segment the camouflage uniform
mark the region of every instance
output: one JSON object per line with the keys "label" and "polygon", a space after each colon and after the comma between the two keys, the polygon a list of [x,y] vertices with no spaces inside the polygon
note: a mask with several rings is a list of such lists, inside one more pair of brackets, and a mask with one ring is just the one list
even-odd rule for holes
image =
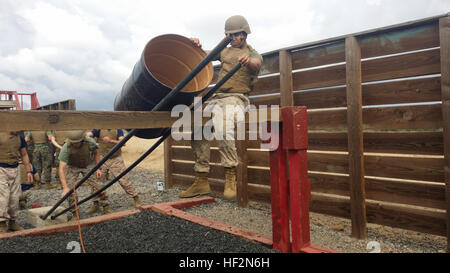
{"label": "camouflage uniform", "polygon": [[[219,148],[222,167],[234,167],[238,165],[238,158],[234,140],[226,140],[228,139],[234,139],[234,128],[239,119],[244,117],[238,115],[234,112],[228,113],[225,110],[227,105],[235,106],[239,106],[245,109],[249,104],[248,94],[252,91],[254,83],[257,81],[257,72],[252,72],[247,68],[243,67],[226,82],[209,101],[205,111],[211,110],[215,107],[219,107],[224,114],[223,117],[216,115],[214,110],[212,111],[212,119],[216,138]],[[225,76],[238,62],[239,57],[246,54],[253,58],[263,58],[250,46],[244,49],[229,47],[224,49],[220,54],[218,60],[222,62],[222,67],[219,73],[219,79]],[[202,137],[202,140],[196,140],[192,137],[191,145],[194,152],[195,162],[194,171],[202,173],[209,173],[210,148],[210,143]],[[232,126],[226,131],[224,127],[227,123]],[[203,128],[194,128],[194,130],[200,130]],[[219,136],[224,140],[217,140]]]}
{"label": "camouflage uniform", "polygon": [[[48,136],[53,135],[53,131],[29,131],[25,134],[28,138],[32,139],[34,144],[33,159],[32,163],[35,167],[42,178],[43,176],[42,182],[50,183],[51,181],[52,158],[52,154],[48,145]],[[42,176],[42,171],[44,171],[44,175]]]}
{"label": "camouflage uniform", "polygon": [[[105,183],[107,179],[110,179],[109,174],[112,174],[115,178],[122,173],[126,168],[122,156],[121,150],[120,149],[114,154],[102,165],[101,170],[103,174],[102,179]],[[105,155],[115,146],[115,143],[107,143],[103,142],[103,137],[109,137],[110,139],[117,140],[123,135],[123,131],[119,129],[120,130],[93,130],[92,133],[94,136],[98,138],[99,148],[100,155],[103,157]],[[130,180],[128,173],[119,180],[119,183],[126,193],[132,197],[136,197],[138,194],[136,190]]]}
{"label": "camouflage uniform", "polygon": [[[71,147],[66,141],[60,152],[58,159],[63,162],[67,163],[66,178],[67,185],[69,189],[73,189],[74,185],[79,179],[80,174],[84,177],[96,165],[92,153],[95,150],[99,148],[92,138],[86,137],[81,147],[77,148]],[[94,173],[85,183],[91,187],[93,193],[103,186],[101,181],[97,179]],[[103,193],[93,199],[94,201],[98,201],[103,207],[109,204],[105,193]],[[74,199],[72,194],[67,199],[70,206],[74,205]],[[72,209],[71,212],[74,213],[76,209]]]}
{"label": "camouflage uniform", "polygon": [[0,132],[0,222],[8,221],[14,221],[17,219],[19,210],[19,200],[21,193],[21,187],[18,164],[20,157],[20,148],[26,148],[26,144],[24,140],[21,136],[4,132]]}

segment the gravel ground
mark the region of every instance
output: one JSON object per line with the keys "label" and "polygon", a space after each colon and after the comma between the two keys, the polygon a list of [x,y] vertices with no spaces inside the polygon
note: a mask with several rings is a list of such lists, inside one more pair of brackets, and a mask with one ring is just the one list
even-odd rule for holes
{"label": "gravel ground", "polygon": [[[444,253],[447,245],[447,238],[372,224],[368,224],[368,240],[357,240],[350,237],[351,231],[351,224],[350,220],[312,213],[310,215],[312,244],[318,246],[346,253],[367,253],[371,251],[368,247],[369,241],[379,245],[379,250],[383,253]],[[211,204],[204,204],[187,209],[190,213],[224,223],[271,237],[271,213],[270,204],[255,202],[250,202],[248,208],[237,208],[236,203],[224,199],[219,195],[212,195],[217,201]],[[144,205],[181,200],[177,196],[182,189],[175,188],[159,192],[156,187],[156,181],[165,181],[162,173],[154,172],[143,169],[137,168],[130,172],[130,177],[139,193]],[[116,211],[134,208],[133,201],[122,189],[118,183],[107,190],[111,208]],[[32,191],[28,206],[37,201],[44,206],[52,206],[60,199],[60,190],[53,189]],[[77,194],[82,198],[90,194],[90,188],[83,186],[77,190]],[[26,223],[26,211],[21,211],[18,222],[27,228],[33,228]],[[90,207],[90,201],[80,206],[82,218],[88,218],[84,212]],[[62,205],[67,207],[67,202]],[[102,214],[98,213],[93,216]]]}
{"label": "gravel ground", "polygon": [[[216,230],[174,217],[168,217],[152,211],[145,211],[126,217],[82,228],[83,239],[85,248],[88,253],[276,253],[278,252],[260,244],[239,238],[228,233]],[[0,244],[0,252],[29,253],[66,253],[74,249],[69,246],[75,242],[79,242],[79,236],[78,231],[73,231],[47,236],[17,237],[5,239],[5,243]],[[149,227],[144,229],[141,227]]]}

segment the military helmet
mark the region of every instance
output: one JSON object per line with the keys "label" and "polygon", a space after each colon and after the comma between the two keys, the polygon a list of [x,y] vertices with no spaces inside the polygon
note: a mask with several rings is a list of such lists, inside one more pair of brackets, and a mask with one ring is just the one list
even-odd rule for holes
{"label": "military helmet", "polygon": [[225,23],[225,34],[231,34],[241,32],[245,32],[249,35],[251,33],[249,25],[247,21],[243,16],[239,15],[235,15],[227,19]]}
{"label": "military helmet", "polygon": [[76,130],[72,131],[69,131],[67,136],[69,141],[73,143],[75,143],[83,141],[85,138],[85,132],[82,130]]}

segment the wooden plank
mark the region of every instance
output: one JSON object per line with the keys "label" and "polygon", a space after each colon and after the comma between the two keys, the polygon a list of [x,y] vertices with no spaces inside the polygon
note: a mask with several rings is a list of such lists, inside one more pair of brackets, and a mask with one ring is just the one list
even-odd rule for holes
{"label": "wooden plank", "polygon": [[352,230],[352,237],[363,239],[367,237],[365,198],[364,163],[363,136],[362,101],[362,86],[361,63],[361,49],[357,40],[354,36],[346,39],[346,57],[347,101],[347,113],[348,135],[348,152],[350,191]]}
{"label": "wooden plank", "polygon": [[445,213],[440,211],[421,210],[417,208],[401,206],[393,204],[368,201],[367,204],[367,218],[369,223],[377,224],[394,227],[441,236],[445,236]]}
{"label": "wooden plank", "polygon": [[309,91],[295,92],[294,95],[294,105],[300,105],[305,106],[309,109],[330,108],[343,107],[347,107],[346,88],[344,87],[339,87],[337,88],[330,88],[326,89]]}
{"label": "wooden plank", "polygon": [[172,174],[173,174],[172,153],[172,144],[173,140],[171,136],[168,136],[164,142],[164,168],[165,182],[165,186],[169,189],[173,187],[173,178]]}
{"label": "wooden plank", "polygon": [[248,207],[248,170],[247,172],[248,163],[246,141],[236,141],[236,146],[239,162],[237,169],[237,200],[239,207],[244,208]]}
{"label": "wooden plank", "polygon": [[[442,155],[443,151],[442,132],[364,132],[363,141],[364,139],[364,151],[374,153],[389,153],[412,154],[437,155]],[[318,132],[310,131],[308,135],[309,141],[309,150],[334,151],[348,151],[347,144],[348,144],[347,133],[343,132]],[[251,142],[251,147],[259,147],[257,141]]]}
{"label": "wooden plank", "polygon": [[450,252],[450,176],[449,172],[450,164],[450,97],[450,28],[450,17],[440,19],[439,25],[440,38],[441,56],[441,74],[442,80],[441,84],[442,94],[442,112],[444,128],[444,147],[445,169],[446,176],[445,179],[447,190],[446,196],[447,200],[447,216],[446,220],[447,230],[447,238],[448,242],[447,247],[447,252]]}
{"label": "wooden plank", "polygon": [[169,127],[179,118],[174,118],[170,117],[170,112],[130,111],[71,111],[49,110],[33,110],[31,111],[4,111],[0,112],[0,118],[4,121],[0,125],[0,130],[5,131],[32,130],[65,130],[86,129],[99,128],[97,129],[140,128],[160,128]]}
{"label": "wooden plank", "polygon": [[287,106],[294,106],[293,98],[293,94],[292,71],[292,58],[288,52],[284,51],[280,51],[279,62],[280,60],[280,92],[281,98],[280,102],[282,107]]}
{"label": "wooden plank", "polygon": [[365,152],[389,153],[412,154],[418,154],[441,155],[443,154],[443,136],[442,132],[422,132],[364,132],[364,148]]}
{"label": "wooden plank", "polygon": [[[436,74],[440,74],[440,49],[435,49],[427,51],[370,60],[362,62],[362,82],[370,82],[420,76]],[[293,74],[293,84],[294,90],[300,90],[329,87],[343,85],[346,83],[345,77],[346,69],[346,65],[337,65],[318,69],[297,72]],[[271,90],[273,94],[273,87]],[[263,93],[268,93],[264,91]]]}
{"label": "wooden plank", "polygon": [[278,75],[272,75],[274,76],[270,76],[257,79],[259,80],[255,83],[253,90],[249,95],[253,96],[255,95],[259,95],[275,93],[279,93],[280,91],[280,76]]}
{"label": "wooden plank", "polygon": [[345,65],[336,65],[334,66],[317,69],[297,72],[293,73],[293,86],[294,90],[301,90],[318,88],[329,87],[333,86],[344,85],[346,80],[346,69]]}
{"label": "wooden plank", "polygon": [[387,30],[383,32],[365,36],[359,38],[362,54],[362,58],[368,58],[399,53],[404,52],[437,47],[439,46],[438,24],[435,21],[430,23],[417,25],[405,28]]}
{"label": "wooden plank", "polygon": [[[87,129],[97,128],[102,129],[121,129],[135,128],[139,129],[162,128],[170,128],[173,123],[177,121],[180,117],[171,117],[171,113],[167,111],[84,111],[37,110],[30,111],[0,111],[0,116],[5,122],[0,123],[0,130],[7,131],[36,130],[64,130]],[[267,114],[264,118],[259,115],[259,110],[250,110],[246,122],[248,122],[248,117],[254,115],[258,118],[258,122],[272,121],[271,111],[268,109]],[[273,120],[277,121],[281,121],[281,115],[277,113]],[[202,118],[204,123],[208,122],[211,118]],[[190,121],[194,121],[193,115]]]}
{"label": "wooden plank", "polygon": [[434,74],[438,74],[441,72],[440,63],[440,48],[432,50],[396,56],[365,61],[362,64],[363,82],[387,80],[408,77],[420,76]]}
{"label": "wooden plank", "polygon": [[[440,104],[434,104],[432,105],[398,106],[392,107],[384,107],[363,109],[364,130],[388,130],[421,129],[442,129],[442,113]],[[308,126],[309,130],[321,130],[325,131],[346,130],[347,128],[346,123],[347,115],[345,108],[337,108],[333,109],[318,109],[308,110]]]}
{"label": "wooden plank", "polygon": [[[365,175],[370,176],[417,180],[437,182],[444,182],[444,173],[442,169],[444,162],[441,158],[404,157],[394,155],[390,156],[384,155],[385,156],[367,155],[364,157],[365,167]],[[308,168],[310,171],[323,172],[328,172],[344,174],[348,174],[348,156],[345,154],[322,153],[308,152]]]}
{"label": "wooden plank", "polygon": [[[371,200],[418,206],[439,209],[445,209],[445,188],[443,184],[426,183],[387,179],[377,179],[366,176],[366,199]],[[349,196],[349,178],[345,175],[339,175],[320,173],[309,173],[309,177],[311,184],[312,192],[338,195]]]}
{"label": "wooden plank", "polygon": [[363,105],[378,105],[389,104],[412,103],[437,101],[441,101],[441,82],[440,77],[435,77],[431,78],[427,78],[399,81],[375,84],[365,85],[363,87]]}
{"label": "wooden plank", "polygon": [[[440,182],[444,182],[444,175],[443,166],[444,162],[443,158],[426,157],[414,155],[409,156],[387,155],[365,155],[364,159],[365,163],[365,172],[367,176],[373,176],[382,177]],[[308,151],[308,167],[309,171],[338,173],[343,174],[348,174],[348,155],[344,153],[336,153],[318,152]],[[268,167],[269,161],[268,152],[252,150],[248,152],[249,166],[262,167]]]}
{"label": "wooden plank", "polygon": [[390,130],[413,129],[442,129],[442,115],[440,109],[441,107],[438,103],[433,105],[400,106],[398,107],[388,107],[364,109],[363,113],[364,129],[366,130],[370,129],[377,130]]}
{"label": "wooden plank", "polygon": [[294,70],[314,67],[336,63],[345,62],[345,45],[344,41],[338,41],[336,42],[323,44],[323,45],[314,46],[307,48],[296,50],[291,51],[292,57],[292,65]]}
{"label": "wooden plank", "polygon": [[[371,223],[399,228],[430,234],[445,236],[445,213],[409,207],[400,206],[386,203],[376,202],[368,200],[366,205],[368,222]],[[310,207],[312,212],[320,213],[345,218],[349,218],[350,204],[348,199],[334,196],[330,196],[312,193]]]}
{"label": "wooden plank", "polygon": [[[377,84],[363,85],[362,89],[363,91],[362,99],[363,105],[380,105],[437,101],[441,100],[440,92],[441,88],[440,77],[429,78],[390,82],[381,83]],[[309,109],[346,107],[346,88],[343,87],[300,92],[294,92],[294,104],[307,106]],[[254,99],[258,105],[263,104],[275,104],[277,96],[271,96]]]}

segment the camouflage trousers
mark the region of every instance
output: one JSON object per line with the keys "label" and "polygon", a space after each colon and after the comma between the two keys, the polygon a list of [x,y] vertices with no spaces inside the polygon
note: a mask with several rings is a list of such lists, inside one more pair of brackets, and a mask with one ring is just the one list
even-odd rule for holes
{"label": "camouflage trousers", "polygon": [[[73,166],[67,165],[66,176],[67,185],[69,189],[73,189],[75,182],[77,182],[81,179],[80,174],[83,178],[91,169],[93,169],[96,164],[93,162],[85,168],[81,168]],[[95,173],[89,177],[89,179],[82,185],[86,185],[92,188],[91,192],[93,193],[103,186],[102,180],[97,178]],[[93,201],[98,201],[101,206],[104,206],[109,204],[105,191],[103,193],[93,198]],[[70,206],[74,205],[74,196],[72,195],[67,198],[69,205]],[[76,209],[72,209],[71,212],[74,213]]]}
{"label": "camouflage trousers", "polygon": [[[58,159],[61,149],[55,148],[55,155],[54,164],[57,170],[59,169],[59,159]],[[59,173],[60,172],[56,171],[55,177],[58,183],[60,183],[59,180]]]}
{"label": "camouflage trousers", "polygon": [[[121,155],[109,159],[103,164],[101,168],[102,172],[102,180],[105,184],[111,178],[111,174],[115,178],[123,172],[126,168],[123,159]],[[119,183],[126,193],[132,197],[139,195],[130,180],[128,173],[119,180]]]}
{"label": "camouflage trousers", "polygon": [[0,167],[0,222],[11,220],[15,220],[18,218],[19,208],[19,200],[21,193],[21,189],[20,178],[18,168],[4,168]]}
{"label": "camouflage trousers", "polygon": [[[42,182],[51,182],[52,157],[52,155],[49,147],[45,144],[46,145],[35,145],[33,155],[33,159],[32,163],[33,165],[37,170],[39,175],[44,179],[41,179]],[[42,171],[44,171],[44,173],[43,178],[42,175]]]}
{"label": "camouflage trousers", "polygon": [[236,106],[243,110],[249,105],[249,101],[246,96],[239,94],[215,94],[203,111],[212,113],[212,126],[198,127],[194,128],[191,144],[194,153],[195,163],[194,168],[195,172],[209,172],[210,152],[210,141],[206,139],[203,135],[201,140],[195,140],[194,136],[199,134],[198,130],[202,130],[202,132],[210,132],[214,129],[214,137],[218,145],[221,162],[222,167],[234,167],[238,165],[239,161],[236,149],[234,131],[237,123],[243,121],[245,117],[244,113],[238,114],[235,110],[227,111],[227,106]]}

